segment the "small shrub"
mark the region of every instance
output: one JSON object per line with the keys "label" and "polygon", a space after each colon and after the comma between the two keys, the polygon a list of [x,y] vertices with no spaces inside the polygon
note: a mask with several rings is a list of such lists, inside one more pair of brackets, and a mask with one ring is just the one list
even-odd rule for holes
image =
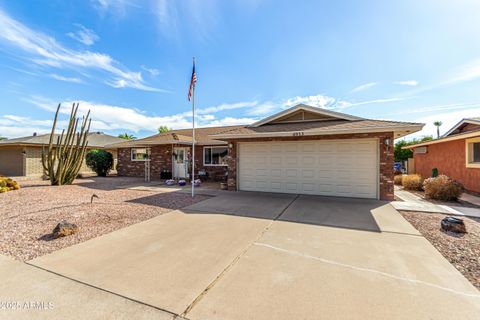
{"label": "small shrub", "polygon": [[99,176],[105,177],[112,168],[113,166],[113,156],[111,153],[104,150],[92,150],[87,153],[86,158],[86,162],[87,166],[95,172]]}
{"label": "small shrub", "polygon": [[9,191],[16,190],[20,189],[20,185],[14,180],[10,178],[5,178],[7,177],[0,176],[0,193],[3,193]]}
{"label": "small shrub", "polygon": [[394,184],[397,185],[402,185],[403,175],[399,174],[397,175],[395,175],[394,178]]}
{"label": "small shrub", "polygon": [[431,199],[441,200],[448,201],[452,201],[456,200],[460,197],[463,192],[463,186],[459,183],[451,179],[445,175],[440,175],[436,177],[429,178],[424,181],[423,185],[425,192],[425,197]]}
{"label": "small shrub", "polygon": [[416,174],[411,174],[413,175],[407,175],[403,176],[402,180],[402,184],[405,190],[422,190],[423,182],[423,180],[421,176]]}
{"label": "small shrub", "polygon": [[438,169],[436,168],[432,168],[432,177],[437,177],[438,175]]}

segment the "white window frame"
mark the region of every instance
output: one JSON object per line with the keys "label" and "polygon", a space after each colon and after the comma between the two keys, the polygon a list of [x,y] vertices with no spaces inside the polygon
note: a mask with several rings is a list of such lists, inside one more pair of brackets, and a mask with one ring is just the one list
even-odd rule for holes
{"label": "white window frame", "polygon": [[221,148],[225,148],[227,151],[227,157],[228,155],[228,146],[207,146],[203,147],[203,165],[206,166],[228,166],[228,164],[227,163],[223,164],[206,164],[205,161],[205,157],[206,153],[205,150],[208,149]]}
{"label": "white window frame", "polygon": [[[131,161],[139,161],[143,162],[146,161],[150,161],[151,156],[151,152],[150,148],[144,147],[146,148],[131,148]],[[134,150],[138,150],[139,149],[145,149],[147,156],[148,156],[147,159],[134,159],[133,154],[134,156]]]}
{"label": "white window frame", "polygon": [[480,162],[473,162],[473,144],[476,143],[480,143],[480,137],[476,137],[476,138],[467,139],[465,140],[466,150],[465,156],[466,162],[466,167],[469,168],[480,168]]}

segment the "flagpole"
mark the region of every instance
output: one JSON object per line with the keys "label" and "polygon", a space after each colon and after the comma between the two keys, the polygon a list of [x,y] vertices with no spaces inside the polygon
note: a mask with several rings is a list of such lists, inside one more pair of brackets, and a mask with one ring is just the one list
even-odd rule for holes
{"label": "flagpole", "polygon": [[[194,197],[195,193],[195,186],[194,182],[195,178],[194,174],[195,170],[195,85],[194,83],[192,90],[192,175],[191,179],[192,187],[192,198]],[[195,57],[193,57],[193,63],[195,69]]]}

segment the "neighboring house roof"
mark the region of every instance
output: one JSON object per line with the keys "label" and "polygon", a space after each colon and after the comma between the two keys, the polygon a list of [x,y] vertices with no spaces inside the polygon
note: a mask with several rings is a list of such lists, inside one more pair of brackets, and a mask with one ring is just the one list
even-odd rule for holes
{"label": "neighboring house roof", "polygon": [[[162,144],[192,144],[192,129],[180,129],[178,130],[173,130],[148,137],[142,139],[126,141],[109,145],[108,147],[115,148],[119,148],[138,147]],[[244,126],[225,126],[223,127],[215,127],[195,128],[196,143],[200,145],[209,145],[226,144],[226,142],[218,140],[212,139],[211,135],[239,128]]]}
{"label": "neighboring house roof", "polygon": [[412,149],[418,147],[439,143],[461,139],[470,138],[480,136],[480,118],[466,118],[468,119],[463,119],[453,127],[444,135],[440,138],[429,141],[403,147],[401,149]]}
{"label": "neighboring house roof", "polygon": [[[48,145],[50,138],[50,134],[44,134],[42,135],[36,135],[25,137],[16,138],[3,140],[0,141],[0,147],[3,146],[22,145],[41,146]],[[120,142],[125,140],[117,137],[101,133],[102,132],[92,132],[88,134],[87,140],[89,148],[90,147],[104,148],[107,145]],[[56,143],[57,139],[61,135],[56,133],[53,142]]]}
{"label": "neighboring house roof", "polygon": [[477,117],[473,118],[465,118],[460,121],[455,125],[447,132],[441,137],[446,137],[452,135],[462,133],[469,131],[473,131],[480,130],[480,117]]}

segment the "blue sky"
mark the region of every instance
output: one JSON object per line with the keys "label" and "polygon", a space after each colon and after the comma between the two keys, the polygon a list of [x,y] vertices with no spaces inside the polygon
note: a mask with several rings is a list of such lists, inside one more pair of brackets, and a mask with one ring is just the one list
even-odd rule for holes
{"label": "blue sky", "polygon": [[48,132],[57,103],[63,103],[63,121],[72,101],[79,101],[83,112],[91,108],[94,130],[114,134],[127,132],[139,137],[150,135],[161,125],[177,128],[189,127],[191,106],[186,99],[193,55],[197,60],[196,105],[198,109],[198,125],[205,126],[249,123],[298,103],[304,103],[368,118],[423,122],[428,124],[420,134],[434,134],[433,120],[443,120],[442,132],[464,117],[480,116],[480,0],[448,1],[444,0],[358,1],[214,0],[144,0],[12,1],[0,0],[0,95],[0,136],[15,137]]}

